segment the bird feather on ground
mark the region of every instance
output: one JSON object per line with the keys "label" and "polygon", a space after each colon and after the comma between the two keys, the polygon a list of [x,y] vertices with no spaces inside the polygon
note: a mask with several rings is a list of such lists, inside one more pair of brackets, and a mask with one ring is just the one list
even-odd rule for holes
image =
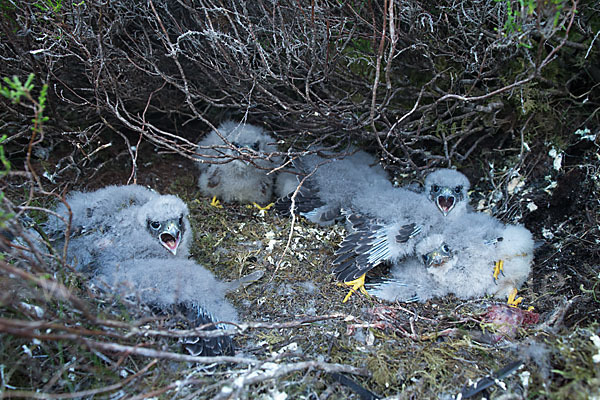
{"label": "bird feather on ground", "polygon": [[[149,189],[137,185],[109,186],[93,192],[72,192],[65,200],[69,205],[72,216],[67,261],[80,271],[93,273],[99,264],[130,259],[155,257],[164,258],[186,258],[189,254],[189,247],[193,235],[188,218],[188,208],[182,200],[172,195],[161,195]],[[65,204],[60,203],[54,211],[63,218],[51,215],[45,226],[47,234],[59,242],[63,240],[66,227],[64,220],[68,222],[69,212]]]}
{"label": "bird feather on ground", "polygon": [[[255,203],[265,205],[270,202],[273,195],[274,174],[268,174],[280,161],[279,157],[263,158],[267,155],[277,151],[275,139],[258,126],[230,121],[225,121],[217,129],[221,136],[214,130],[204,137],[198,144],[197,152],[199,155],[197,165],[200,172],[198,183],[201,192],[205,195],[218,198],[226,202]],[[222,135],[229,143],[224,141]]]}

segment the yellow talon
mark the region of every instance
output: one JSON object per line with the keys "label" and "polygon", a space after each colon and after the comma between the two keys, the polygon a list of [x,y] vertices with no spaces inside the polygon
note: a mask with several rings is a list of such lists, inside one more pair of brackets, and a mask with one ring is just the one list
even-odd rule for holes
{"label": "yellow talon", "polygon": [[223,207],[220,202],[216,197],[217,196],[213,196],[212,201],[211,199],[210,205],[217,208],[223,208]]}
{"label": "yellow talon", "polygon": [[352,281],[346,282],[343,283],[348,286],[353,286],[345,297],[342,303],[346,303],[353,293],[354,293],[358,290],[364,294],[368,297],[370,297],[370,296],[364,287],[366,274],[363,274],[363,275],[356,279]]}
{"label": "yellow talon", "polygon": [[497,260],[495,264],[493,276],[494,281],[496,281],[501,272],[503,276],[504,275],[503,268],[504,261],[502,260]]}
{"label": "yellow talon", "polygon": [[517,290],[518,289],[514,288],[513,289],[509,295],[508,297],[507,304],[512,307],[517,307],[523,300],[523,298],[521,297],[517,297]]}
{"label": "yellow talon", "polygon": [[271,203],[263,207],[259,205],[255,202],[251,203],[261,211],[268,210],[275,205],[273,204],[275,203]]}

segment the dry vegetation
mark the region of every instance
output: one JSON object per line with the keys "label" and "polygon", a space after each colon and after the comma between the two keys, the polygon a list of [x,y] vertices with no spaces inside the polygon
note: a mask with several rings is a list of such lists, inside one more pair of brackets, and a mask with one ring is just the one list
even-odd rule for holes
{"label": "dry vegetation", "polygon": [[[487,390],[487,398],[591,398],[600,396],[599,286],[600,282],[600,7],[596,1],[549,0],[415,1],[384,0],[299,2],[182,0],[110,1],[0,0],[0,53],[3,77],[35,78],[19,92],[4,80],[0,112],[1,237],[16,236],[10,247],[4,239],[0,264],[0,397],[47,398],[286,398],[369,398],[366,389],[384,398],[451,398],[466,386],[520,359],[525,365]],[[456,166],[472,180],[472,206],[491,212],[506,222],[526,224],[539,242],[531,276],[522,294],[539,316],[538,323],[522,325],[511,337],[501,339],[486,315],[492,300],[441,299],[423,304],[384,304],[358,295],[342,305],[345,290],[336,286],[330,273],[331,257],[343,234],[343,226],[321,228],[297,220],[292,231],[290,220],[238,204],[216,209],[197,193],[193,160],[196,141],[225,118],[246,120],[275,132],[283,154],[292,156],[320,144],[342,149],[350,142],[376,153],[395,179],[404,184],[436,166]],[[31,251],[26,229],[39,227],[66,192],[134,182],[182,197],[190,208],[195,237],[193,257],[226,281],[260,268],[267,273],[261,280],[229,296],[246,322],[230,328],[239,350],[235,357],[195,358],[182,354],[176,338],[190,334],[172,321],[150,317],[150,312],[89,288],[86,278],[64,264],[63,249],[49,249],[46,255]]]}

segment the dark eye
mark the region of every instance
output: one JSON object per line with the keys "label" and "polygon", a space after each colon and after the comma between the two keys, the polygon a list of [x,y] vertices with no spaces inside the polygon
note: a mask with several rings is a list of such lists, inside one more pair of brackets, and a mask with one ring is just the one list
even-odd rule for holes
{"label": "dark eye", "polygon": [[179,225],[182,226],[183,224],[183,216],[182,214],[179,218]]}
{"label": "dark eye", "polygon": [[434,192],[438,192],[440,189],[441,188],[437,185],[433,185],[431,189],[433,193]]}
{"label": "dark eye", "polygon": [[161,223],[157,221],[151,221],[150,223],[150,227],[155,230],[157,230],[161,228]]}
{"label": "dark eye", "polygon": [[462,186],[458,185],[460,186],[456,186],[454,190],[456,194],[457,193],[458,194],[462,192]]}
{"label": "dark eye", "polygon": [[251,146],[252,149],[256,151],[260,150],[259,149],[260,144],[257,140],[256,142],[254,142]]}
{"label": "dark eye", "polygon": [[238,142],[234,141],[232,141],[231,144],[235,147],[239,148],[240,146]]}
{"label": "dark eye", "polygon": [[442,246],[442,250],[446,253],[450,253],[450,249],[448,245],[447,244],[443,244]]}

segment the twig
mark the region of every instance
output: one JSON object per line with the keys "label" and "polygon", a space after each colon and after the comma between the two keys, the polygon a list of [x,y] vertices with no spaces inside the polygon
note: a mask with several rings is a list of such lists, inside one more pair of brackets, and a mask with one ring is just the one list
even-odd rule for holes
{"label": "twig", "polygon": [[117,383],[105,387],[77,392],[67,393],[49,393],[25,391],[13,390],[6,390],[0,393],[0,398],[20,398],[43,399],[65,399],[82,398],[112,391],[122,388],[133,380],[141,376],[157,363],[157,360],[153,360],[138,372]]}

